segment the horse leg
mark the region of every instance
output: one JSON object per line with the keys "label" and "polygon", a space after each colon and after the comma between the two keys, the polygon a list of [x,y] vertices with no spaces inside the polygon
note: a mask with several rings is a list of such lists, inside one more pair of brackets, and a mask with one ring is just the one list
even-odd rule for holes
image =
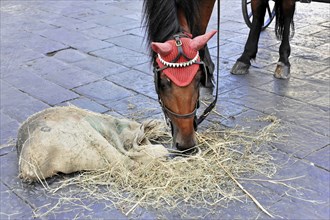
{"label": "horse leg", "polygon": [[214,77],[213,73],[215,68],[215,66],[211,58],[211,56],[207,44],[204,48],[199,51],[200,53],[201,61],[202,59],[205,64],[206,68],[206,73],[203,74],[201,80],[202,85],[205,87],[210,89],[210,93],[213,90],[214,86]]}
{"label": "horse leg", "polygon": [[237,75],[247,74],[248,70],[251,65],[250,61],[251,59],[255,59],[258,49],[258,43],[262,26],[264,22],[264,18],[268,1],[269,0],[252,0],[251,3],[253,18],[252,23],[247,41],[245,45],[244,51],[242,55],[239,57],[234,65],[231,70],[231,73]]}
{"label": "horse leg", "polygon": [[279,61],[278,61],[276,69],[274,73],[274,77],[281,79],[288,79],[290,76],[290,65],[289,58],[291,51],[289,40],[290,36],[290,28],[292,24],[293,26],[293,19],[295,8],[295,0],[282,0],[280,5],[278,7],[279,12],[277,13],[276,28],[276,32],[278,37],[282,39],[282,40],[279,51]]}
{"label": "horse leg", "polygon": [[[200,19],[199,24],[198,33],[194,33],[194,35],[198,35],[205,34],[215,3],[215,0],[199,0],[199,13]],[[201,78],[202,85],[206,87],[207,88],[213,89],[214,87],[214,78],[213,74],[214,70],[214,64],[211,58],[211,56],[209,52],[208,46],[206,44],[205,48],[200,51],[200,54],[201,58],[205,64],[207,73],[203,73],[206,74]]]}

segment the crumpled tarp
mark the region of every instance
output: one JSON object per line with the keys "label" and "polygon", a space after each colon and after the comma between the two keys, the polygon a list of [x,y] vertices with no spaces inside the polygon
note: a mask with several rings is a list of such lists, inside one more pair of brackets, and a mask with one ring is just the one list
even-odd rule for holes
{"label": "crumpled tarp", "polygon": [[17,149],[19,161],[19,176],[25,180],[33,181],[45,179],[59,173],[63,173],[67,174],[79,171],[96,170],[118,165],[125,166],[130,169],[139,164],[147,162],[155,158],[165,158],[168,153],[167,149],[161,145],[153,145],[145,136],[145,132],[160,124],[156,121],[148,121],[142,124],[126,119],[120,119],[107,115],[95,113],[75,107],[69,106],[67,107],[56,107],[47,109],[37,113],[29,118],[23,123],[18,132],[17,145]]}

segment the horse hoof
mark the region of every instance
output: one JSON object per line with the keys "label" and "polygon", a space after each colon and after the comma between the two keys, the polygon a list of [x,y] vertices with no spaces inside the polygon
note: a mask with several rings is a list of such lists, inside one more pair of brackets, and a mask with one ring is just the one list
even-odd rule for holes
{"label": "horse hoof", "polygon": [[290,77],[290,65],[285,65],[284,63],[280,62],[278,62],[276,69],[274,73],[274,77],[280,79],[289,79]]}
{"label": "horse hoof", "polygon": [[230,72],[235,75],[242,75],[247,74],[250,66],[250,64],[246,64],[240,61],[236,61],[236,62],[232,68]]}

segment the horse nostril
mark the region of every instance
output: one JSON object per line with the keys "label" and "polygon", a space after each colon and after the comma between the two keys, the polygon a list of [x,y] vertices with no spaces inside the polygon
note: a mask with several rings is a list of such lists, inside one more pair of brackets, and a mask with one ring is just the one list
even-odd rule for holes
{"label": "horse nostril", "polygon": [[180,143],[176,143],[176,145],[175,145],[178,150],[181,151],[180,153],[182,157],[183,155],[190,156],[196,155],[200,153],[200,148],[198,147],[193,146],[191,147],[183,147],[178,144]]}
{"label": "horse nostril", "polygon": [[190,151],[188,150],[194,149],[195,144],[193,145],[185,146],[187,145],[182,146],[184,145],[179,145],[179,143],[176,143],[175,147],[179,150],[181,151],[185,151],[183,152],[188,151]]}
{"label": "horse nostril", "polygon": [[177,135],[173,143],[174,146],[180,151],[188,151],[190,149],[194,148],[196,146],[197,142],[196,138],[194,133],[190,134],[192,135],[181,136],[183,135]]}
{"label": "horse nostril", "polygon": [[187,147],[183,146],[178,143],[176,143],[175,147],[180,151],[184,151],[189,149],[189,147]]}

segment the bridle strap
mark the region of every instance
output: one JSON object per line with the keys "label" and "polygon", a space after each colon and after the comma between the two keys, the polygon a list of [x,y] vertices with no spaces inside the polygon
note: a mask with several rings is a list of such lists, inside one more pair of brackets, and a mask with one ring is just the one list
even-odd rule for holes
{"label": "bridle strap", "polygon": [[176,63],[182,55],[186,60],[191,60],[191,58],[187,57],[185,53],[183,51],[182,45],[182,41],[179,39],[184,36],[186,37],[188,37],[184,35],[182,36],[181,34],[177,34],[175,35],[174,36],[174,40],[175,38],[177,48],[178,50],[178,54],[176,58],[172,61],[170,62],[175,63]]}
{"label": "bridle strap", "polygon": [[216,60],[217,65],[217,69],[216,84],[216,94],[214,99],[212,103],[209,104],[209,105],[200,116],[197,120],[197,125],[204,121],[205,117],[206,118],[216,105],[216,104],[218,97],[218,93],[219,85],[218,87],[219,81],[219,62],[220,52],[219,48],[220,42],[220,20],[220,0],[218,0],[217,3],[217,62]]}
{"label": "bridle strap", "polygon": [[[181,114],[174,112],[164,105],[161,100],[159,96],[159,94],[157,90],[157,86],[156,84],[156,89],[158,96],[158,100],[167,118],[169,114],[170,115],[180,119],[186,119],[194,117],[196,117],[196,113],[198,108],[198,102],[199,102],[198,100],[194,109],[191,113],[183,114]],[[180,33],[173,35],[173,37],[176,42],[176,44],[178,51],[178,55],[169,63],[175,63],[181,58],[179,57],[183,57],[187,60],[193,60],[187,56],[184,52],[182,46],[182,42],[180,39],[181,37],[185,37],[190,38],[190,37],[183,33]],[[157,69],[157,71],[153,74],[158,74],[157,72],[161,71],[167,68],[169,68],[169,66],[164,66],[163,68]]]}
{"label": "bridle strap", "polygon": [[191,118],[196,116],[197,108],[198,105],[197,102],[195,108],[191,113],[183,114],[176,113],[172,111],[164,105],[161,102],[161,106],[165,114],[169,114],[177,118],[182,119],[186,119]]}

